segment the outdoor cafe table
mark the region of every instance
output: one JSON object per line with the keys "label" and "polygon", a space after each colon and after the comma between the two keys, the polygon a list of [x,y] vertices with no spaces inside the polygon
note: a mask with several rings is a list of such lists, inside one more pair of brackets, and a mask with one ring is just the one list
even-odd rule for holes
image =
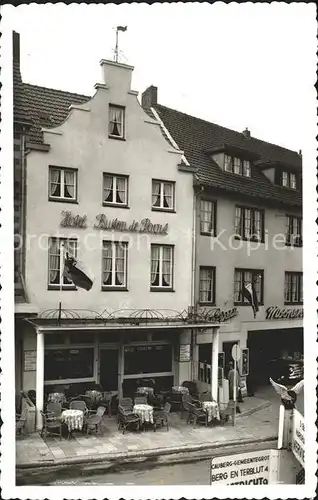
{"label": "outdoor cafe table", "polygon": [[59,403],[63,404],[64,403],[66,402],[66,397],[64,393],[55,392],[48,394],[48,402]]}
{"label": "outdoor cafe table", "polygon": [[69,439],[71,437],[72,431],[77,430],[82,430],[84,421],[84,414],[82,410],[70,409],[66,410],[64,410],[61,415],[61,421],[65,423],[67,425],[69,434],[68,435]]}
{"label": "outdoor cafe table", "polygon": [[154,394],[154,388],[150,387],[138,387],[137,389],[137,393],[139,394],[152,395]]}
{"label": "outdoor cafe table", "polygon": [[153,407],[149,405],[145,404],[135,404],[133,408],[133,413],[137,415],[140,419],[141,424],[148,423],[152,423],[152,425],[154,421],[153,418]]}
{"label": "outdoor cafe table", "polygon": [[189,394],[189,389],[187,387],[181,386],[173,386],[172,388],[172,392],[174,393]]}
{"label": "outdoor cafe table", "polygon": [[213,418],[220,420],[220,416],[218,404],[214,401],[205,401],[200,404],[202,404],[202,408],[208,415],[208,422],[211,422]]}

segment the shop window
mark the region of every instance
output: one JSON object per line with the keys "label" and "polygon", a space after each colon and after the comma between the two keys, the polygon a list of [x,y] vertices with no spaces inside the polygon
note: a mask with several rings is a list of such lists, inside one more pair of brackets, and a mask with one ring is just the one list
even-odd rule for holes
{"label": "shop window", "polygon": [[66,343],[67,341],[67,335],[63,333],[51,333],[53,334],[49,334],[45,335],[45,345],[62,345]]}
{"label": "shop window", "polygon": [[77,170],[57,167],[49,167],[49,199],[55,201],[59,200],[64,202],[67,201],[71,201],[75,202],[77,198]]}
{"label": "shop window", "polygon": [[285,291],[284,304],[303,304],[303,277],[302,273],[296,272],[285,272]]}
{"label": "shop window", "polygon": [[94,342],[94,332],[84,332],[80,331],[76,332],[77,331],[73,332],[69,332],[69,342],[72,344],[93,344]]}
{"label": "shop window", "polygon": [[173,211],[174,209],[175,186],[174,182],[161,181],[157,180],[152,180],[152,207],[153,209],[169,211]]}
{"label": "shop window", "polygon": [[[148,337],[148,333],[145,331],[131,331],[133,332],[128,332],[123,334],[123,343],[136,342],[140,342],[147,341]],[[136,317],[136,322],[138,322],[138,320]]]}
{"label": "shop window", "polygon": [[144,345],[142,346],[126,346],[124,350],[124,374],[126,375],[151,373],[170,372],[172,371],[172,345]]}
{"label": "shop window", "polygon": [[253,208],[244,207],[240,206],[235,206],[235,234],[239,237],[245,240],[264,241],[264,211]]}
{"label": "shop window", "polygon": [[210,200],[206,200],[202,199],[200,205],[200,233],[203,235],[216,236],[216,202]]}
{"label": "shop window", "polygon": [[52,349],[45,351],[44,366],[44,374],[45,381],[73,379],[91,378],[93,377],[94,355],[94,348],[82,348],[80,349]]}
{"label": "shop window", "polygon": [[50,238],[49,246],[48,287],[50,290],[59,289],[62,287],[63,290],[72,289],[76,289],[75,285],[64,275],[64,260],[67,254],[72,257],[76,259],[77,253],[77,240],[73,239],[57,238]]}

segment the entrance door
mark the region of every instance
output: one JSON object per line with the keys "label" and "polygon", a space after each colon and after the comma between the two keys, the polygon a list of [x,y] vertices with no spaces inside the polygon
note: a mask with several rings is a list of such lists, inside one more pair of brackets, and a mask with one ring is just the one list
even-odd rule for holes
{"label": "entrance door", "polygon": [[100,349],[100,383],[105,391],[118,391],[118,349]]}

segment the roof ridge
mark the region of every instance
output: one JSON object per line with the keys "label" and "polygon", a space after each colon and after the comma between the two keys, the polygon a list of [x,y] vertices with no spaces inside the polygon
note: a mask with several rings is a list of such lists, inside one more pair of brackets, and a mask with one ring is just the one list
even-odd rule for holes
{"label": "roof ridge", "polygon": [[41,86],[24,82],[22,82],[24,86],[35,88],[43,90],[47,90],[51,92],[55,92],[69,94],[80,97],[86,98],[89,99],[87,100],[92,99],[92,95],[88,96],[84,94],[80,94],[73,92],[65,90],[59,89],[55,89],[48,87]]}
{"label": "roof ridge", "polygon": [[[154,107],[158,106],[189,117],[214,126],[221,128],[221,129],[236,133],[242,135],[243,135],[243,133],[238,131],[218,124],[190,114],[182,111],[180,111],[158,103],[158,104],[154,105]],[[257,141],[261,142],[264,144],[270,145],[283,150],[286,151],[293,153],[299,156],[299,155],[296,150],[289,149],[271,142],[265,141],[256,137],[252,136],[251,138],[246,140],[248,140],[253,139]]]}

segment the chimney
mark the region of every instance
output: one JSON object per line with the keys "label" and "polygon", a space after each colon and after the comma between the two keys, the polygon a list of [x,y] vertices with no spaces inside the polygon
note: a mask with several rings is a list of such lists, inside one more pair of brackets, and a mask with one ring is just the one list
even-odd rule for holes
{"label": "chimney", "polygon": [[19,65],[20,63],[20,34],[14,31],[12,32],[13,36],[12,42],[13,44],[13,49],[12,47],[13,53],[13,61],[18,63]]}
{"label": "chimney", "polygon": [[102,69],[102,73],[103,83],[120,94],[127,92],[131,90],[131,84],[132,74],[134,67],[125,64],[103,59],[100,63]]}
{"label": "chimney", "polygon": [[299,153],[298,153],[301,158],[302,156],[302,150],[299,150]]}
{"label": "chimney", "polygon": [[251,136],[250,132],[247,127],[246,128],[242,133],[246,138],[250,138]]}
{"label": "chimney", "polygon": [[156,86],[151,85],[150,87],[149,87],[143,92],[142,97],[142,107],[147,108],[154,107],[157,103],[157,94],[158,90]]}

